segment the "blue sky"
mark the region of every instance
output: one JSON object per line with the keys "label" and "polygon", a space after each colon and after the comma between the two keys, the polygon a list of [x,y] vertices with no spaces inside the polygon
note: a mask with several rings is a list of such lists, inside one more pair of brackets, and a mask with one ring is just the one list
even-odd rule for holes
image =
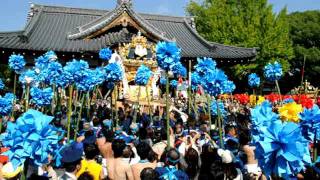
{"label": "blue sky", "polygon": [[[30,5],[29,4],[30,0],[1,0],[0,11],[0,31],[20,30],[24,27],[28,10]],[[185,8],[189,0],[134,0],[134,5],[135,9],[139,12],[143,12],[161,14],[165,14],[182,16],[185,15]],[[88,8],[111,9],[115,7],[116,0],[31,0],[31,2],[39,4],[43,4],[63,6],[77,7]],[[312,9],[320,9],[320,0],[270,0],[268,1],[274,5],[274,11],[277,12],[285,6],[289,7],[288,8],[289,12],[298,11],[302,11]]]}

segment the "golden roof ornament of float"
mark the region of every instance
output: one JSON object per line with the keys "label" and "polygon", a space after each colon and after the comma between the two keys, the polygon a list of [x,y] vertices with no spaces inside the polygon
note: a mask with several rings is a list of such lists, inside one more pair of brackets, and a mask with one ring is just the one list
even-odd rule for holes
{"label": "golden roof ornament of float", "polygon": [[158,67],[157,62],[155,58],[155,43],[149,41],[146,37],[142,36],[139,31],[138,34],[132,37],[131,43],[120,44],[118,50],[119,54],[121,57],[124,70],[124,78],[121,83],[120,90],[121,94],[123,94],[124,99],[131,101],[136,101],[137,97],[138,91],[139,86],[135,85],[134,81],[136,73],[138,69],[142,64],[149,67],[154,73],[153,77],[151,79],[147,85],[147,87],[141,87],[140,102],[146,101],[146,95],[145,93],[147,90],[150,95],[150,100],[158,99],[159,95],[159,90],[157,86],[156,88],[156,83],[160,76],[158,72]]}
{"label": "golden roof ornament of float", "polygon": [[139,67],[143,64],[149,67],[154,71],[157,67],[157,63],[155,59],[155,44],[148,41],[146,37],[142,36],[140,32],[139,31],[137,35],[132,37],[132,39],[130,43],[125,43],[121,46],[119,48],[119,52],[120,54],[124,59],[123,63],[126,68],[133,69],[130,67]]}
{"label": "golden roof ornament of float", "polygon": [[317,97],[319,90],[318,88],[311,85],[310,82],[306,81],[302,84],[302,85],[295,88],[291,90],[291,94],[306,94],[308,97],[313,98]]}

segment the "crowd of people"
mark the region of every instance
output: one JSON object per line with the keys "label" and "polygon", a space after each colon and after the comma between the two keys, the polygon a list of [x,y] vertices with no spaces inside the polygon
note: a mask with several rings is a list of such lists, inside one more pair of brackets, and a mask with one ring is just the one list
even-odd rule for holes
{"label": "crowd of people", "polygon": [[[267,179],[259,165],[255,155],[255,147],[251,144],[250,121],[250,107],[242,105],[235,101],[223,100],[228,112],[223,124],[223,145],[219,139],[219,132],[215,125],[217,118],[213,115],[211,128],[206,113],[201,113],[197,115],[187,113],[187,106],[183,103],[177,103],[175,107],[170,107],[170,124],[169,137],[166,130],[165,113],[164,107],[157,107],[150,117],[148,109],[144,107],[140,107],[137,114],[137,121],[133,122],[135,111],[134,107],[126,103],[118,109],[118,120],[117,126],[113,120],[112,111],[106,103],[96,103],[91,109],[90,116],[83,118],[78,128],[80,129],[76,139],[68,144],[65,138],[61,140],[61,144],[65,144],[61,151],[60,163],[53,161],[43,166],[37,166],[31,163],[22,169],[18,169],[13,172],[8,167],[8,163],[2,167],[1,176],[5,179],[19,179],[23,176],[28,179],[93,180],[105,179],[118,180],[154,180],[159,179],[164,180],[197,179],[201,180],[212,179],[233,179],[237,180],[248,179]],[[310,167],[305,171],[300,173],[296,178],[313,179],[319,178],[315,168]],[[66,122],[66,109],[62,108],[61,112],[55,114],[53,122],[56,126],[63,126]],[[275,175],[272,179],[279,179]],[[77,128],[73,126],[73,130]]]}

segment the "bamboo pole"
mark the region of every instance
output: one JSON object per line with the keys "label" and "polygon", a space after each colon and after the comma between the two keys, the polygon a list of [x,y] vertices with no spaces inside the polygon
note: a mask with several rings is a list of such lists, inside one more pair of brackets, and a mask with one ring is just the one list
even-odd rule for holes
{"label": "bamboo pole", "polygon": [[69,93],[68,106],[67,121],[67,140],[69,144],[70,141],[70,129],[71,123],[72,107],[72,103],[73,89],[73,85],[70,85],[69,88]]}
{"label": "bamboo pole", "polygon": [[146,86],[147,100],[149,108],[149,111],[150,123],[153,124],[152,114],[150,100],[149,96],[148,85]]}
{"label": "bamboo pole", "polygon": [[169,76],[167,71],[166,74],[166,124],[167,140],[167,146],[170,147],[171,147],[170,142],[170,123],[169,108]]}
{"label": "bamboo pole", "polygon": [[82,114],[83,105],[85,97],[85,95],[83,94],[79,96],[83,96],[81,98],[81,103],[79,111],[78,118],[76,126],[76,130],[74,136],[74,141],[76,141],[77,135],[79,128],[79,124],[81,120]]}

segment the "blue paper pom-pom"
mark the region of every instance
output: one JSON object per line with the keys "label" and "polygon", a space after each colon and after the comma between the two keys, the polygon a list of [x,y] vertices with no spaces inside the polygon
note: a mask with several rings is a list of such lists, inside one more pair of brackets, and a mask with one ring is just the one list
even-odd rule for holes
{"label": "blue paper pom-pom", "polygon": [[268,81],[275,81],[280,79],[283,73],[282,71],[282,67],[280,63],[276,62],[272,63],[268,63],[264,68],[264,75]]}
{"label": "blue paper pom-pom", "polygon": [[3,116],[7,116],[11,113],[12,109],[12,100],[10,98],[6,97],[0,97],[0,115]]}
{"label": "blue paper pom-pom", "polygon": [[88,70],[84,70],[82,76],[76,84],[78,90],[83,91],[90,91],[94,89],[94,87],[101,83],[102,83],[101,77],[99,77],[100,75],[97,70],[86,69]]}
{"label": "blue paper pom-pom", "polygon": [[69,82],[68,84],[71,84],[80,80],[83,72],[87,69],[89,68],[89,63],[83,60],[74,60],[70,62],[67,62],[66,66],[63,68],[66,73],[66,74],[71,75],[71,77],[67,77]]}
{"label": "blue paper pom-pom", "polygon": [[24,57],[22,55],[18,54],[19,55],[11,55],[9,58],[9,67],[10,69],[15,71],[16,73],[20,73],[24,68],[26,64]]}
{"label": "blue paper pom-pom", "polygon": [[100,50],[99,55],[100,59],[105,60],[103,61],[107,61],[111,59],[112,54],[112,50],[108,48],[104,48]]}
{"label": "blue paper pom-pom", "polygon": [[218,116],[218,107],[219,109],[220,114],[222,117],[226,117],[227,115],[227,110],[226,112],[225,107],[223,103],[224,102],[218,101],[220,102],[215,101],[212,101],[210,109],[213,116]]}
{"label": "blue paper pom-pom", "polygon": [[259,165],[267,177],[273,174],[279,177],[286,179],[290,179],[290,177],[295,176],[299,173],[305,169],[305,166],[311,164],[311,159],[309,149],[309,143],[302,135],[301,129],[298,124],[291,122],[276,121],[269,124],[270,125],[260,129],[259,135],[257,140],[254,145],[256,146],[255,152],[255,156],[258,160]]}
{"label": "blue paper pom-pom", "polygon": [[260,77],[255,73],[253,73],[249,75],[248,78],[248,83],[250,87],[259,87],[260,83]]}
{"label": "blue paper pom-pom", "polygon": [[54,94],[52,89],[51,88],[41,89],[35,87],[31,88],[30,93],[30,94],[32,98],[31,101],[32,102],[38,106],[38,107],[42,107],[50,105]]}
{"label": "blue paper pom-pom", "polygon": [[52,61],[58,59],[58,58],[55,52],[53,51],[49,51],[45,53],[44,56],[45,58]]}
{"label": "blue paper pom-pom", "polygon": [[39,78],[36,72],[34,71],[36,70],[29,69],[25,71],[19,76],[19,82],[23,84],[24,85],[29,84],[33,86],[36,86],[39,82]]}
{"label": "blue paper pom-pom", "polygon": [[203,57],[205,58],[197,58],[197,60],[198,64],[195,66],[195,70],[200,76],[204,76],[205,75],[211,71],[216,69],[216,65],[217,65],[216,61],[215,61],[211,58]]}
{"label": "blue paper pom-pom", "polygon": [[224,93],[224,88],[223,90],[224,84],[228,79],[227,78],[227,77],[223,71],[218,69],[212,69],[214,70],[210,70],[205,76],[204,75],[201,82],[202,84],[202,86],[206,93],[207,93],[212,96],[216,96],[221,94]]}
{"label": "blue paper pom-pom", "polygon": [[48,64],[48,67],[45,73],[46,75],[46,82],[49,82],[50,85],[58,84],[58,81],[60,77],[63,73],[63,68],[61,64],[59,62],[53,61]]}
{"label": "blue paper pom-pom", "polygon": [[170,86],[173,88],[177,88],[178,84],[178,81],[176,80],[171,80],[170,82]]}
{"label": "blue paper pom-pom", "polygon": [[39,70],[43,70],[43,69],[47,68],[47,67],[49,63],[50,62],[48,58],[44,56],[39,56],[39,57],[35,59],[35,67],[39,69]]}
{"label": "blue paper pom-pom", "polygon": [[193,91],[197,90],[199,85],[201,85],[201,78],[197,72],[193,72],[191,75],[191,86]]}
{"label": "blue paper pom-pom", "polygon": [[315,105],[310,109],[304,108],[304,111],[298,115],[301,120],[300,123],[301,129],[302,127],[302,132],[305,138],[311,141],[318,140],[320,139],[320,110],[318,106],[316,105]]}
{"label": "blue paper pom-pom", "polygon": [[1,78],[0,81],[0,90],[3,90],[5,88],[5,84],[3,82]]}
{"label": "blue paper pom-pom", "polygon": [[160,80],[160,84],[162,85],[166,85],[166,78],[165,77],[161,77]]}
{"label": "blue paper pom-pom", "polygon": [[14,102],[12,101],[17,97],[12,93],[6,93],[4,97],[6,99],[10,101],[10,102]]}
{"label": "blue paper pom-pom", "polygon": [[141,65],[138,69],[135,77],[135,82],[137,85],[144,86],[147,84],[149,80],[152,75],[152,71],[146,66],[145,65]]}
{"label": "blue paper pom-pom", "polygon": [[30,109],[25,113],[19,117],[15,123],[12,122],[8,122],[6,133],[1,134],[1,138],[4,145],[10,149],[2,155],[7,155],[15,170],[19,166],[23,165],[27,158],[31,160],[35,165],[41,166],[49,163],[48,155],[54,156],[59,148],[60,147],[59,143],[61,131],[49,124],[52,121],[53,117],[47,116],[38,111]]}
{"label": "blue paper pom-pom", "polygon": [[235,84],[231,81],[229,80],[227,80],[223,82],[223,88],[222,86],[223,90],[222,88],[223,93],[232,93],[236,88]]}
{"label": "blue paper pom-pom", "polygon": [[178,48],[176,43],[172,42],[158,42],[156,46],[156,54],[158,66],[162,68],[163,70],[168,71],[169,71],[172,66],[180,61],[180,55],[181,49]]}
{"label": "blue paper pom-pom", "polygon": [[180,76],[185,78],[187,75],[187,71],[185,67],[179,62],[177,63],[176,63],[171,67],[171,71],[173,72],[175,76]]}
{"label": "blue paper pom-pom", "polygon": [[106,81],[111,82],[118,82],[122,80],[123,76],[122,68],[116,63],[112,63],[108,64],[105,68],[106,76]]}

